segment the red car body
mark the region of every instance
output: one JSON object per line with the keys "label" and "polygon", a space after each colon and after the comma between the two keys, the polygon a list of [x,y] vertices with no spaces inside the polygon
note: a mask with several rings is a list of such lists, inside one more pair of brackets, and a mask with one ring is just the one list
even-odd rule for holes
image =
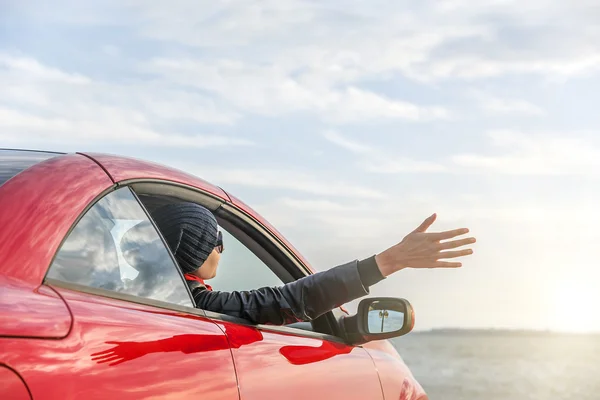
{"label": "red car body", "polygon": [[46,274],[65,237],[94,201],[118,187],[141,182],[173,185],[208,195],[231,206],[267,231],[286,248],[307,273],[314,271],[289,242],[255,211],[220,188],[186,173],[153,163],[117,156],[78,153],[53,155],[22,170],[0,185],[0,398],[17,400],[80,399],[366,399],[422,400],[428,398],[391,344],[384,339],[355,347],[329,335],[283,327],[255,326],[214,318],[190,308],[155,304],[114,296],[100,290],[82,290],[47,279]]}

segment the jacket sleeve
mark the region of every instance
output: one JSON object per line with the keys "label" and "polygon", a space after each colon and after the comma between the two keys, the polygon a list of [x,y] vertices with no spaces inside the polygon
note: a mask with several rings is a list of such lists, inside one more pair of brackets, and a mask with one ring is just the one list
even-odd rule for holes
{"label": "jacket sleeve", "polygon": [[[209,291],[202,287],[196,288],[192,292],[197,308],[245,319],[255,324],[265,324],[280,325],[304,321],[310,321],[331,310],[369,293],[368,286],[363,285],[359,271],[359,264],[364,262],[355,261],[299,279],[279,287],[266,287],[249,291],[239,291],[229,292]],[[369,259],[371,263],[375,262]]]}

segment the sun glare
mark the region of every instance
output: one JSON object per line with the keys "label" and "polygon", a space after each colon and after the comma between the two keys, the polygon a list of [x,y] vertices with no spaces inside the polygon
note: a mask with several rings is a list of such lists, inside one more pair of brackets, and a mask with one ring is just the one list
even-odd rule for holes
{"label": "sun glare", "polygon": [[600,302],[600,295],[590,287],[584,284],[569,284],[563,283],[555,292],[553,299],[554,307],[550,310],[551,320],[550,330],[564,332],[583,333],[595,331],[600,331],[600,320],[596,309]]}

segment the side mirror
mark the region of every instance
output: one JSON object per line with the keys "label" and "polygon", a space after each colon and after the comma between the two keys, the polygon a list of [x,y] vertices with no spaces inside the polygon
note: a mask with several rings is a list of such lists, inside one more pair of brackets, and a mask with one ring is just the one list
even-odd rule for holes
{"label": "side mirror", "polygon": [[381,297],[363,299],[359,304],[357,314],[353,316],[343,318],[343,324],[347,340],[352,344],[361,344],[369,341],[387,339],[404,335],[410,332],[414,327],[415,320],[413,307],[407,300],[399,298]]}

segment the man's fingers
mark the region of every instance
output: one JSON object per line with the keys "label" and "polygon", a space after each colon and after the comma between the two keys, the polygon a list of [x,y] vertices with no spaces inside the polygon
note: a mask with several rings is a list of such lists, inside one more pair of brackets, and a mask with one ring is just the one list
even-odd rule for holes
{"label": "man's fingers", "polygon": [[469,232],[469,229],[465,228],[462,228],[458,229],[441,232],[435,233],[430,233],[428,234],[431,239],[440,241],[442,240],[449,239],[465,234]]}
{"label": "man's fingers", "polygon": [[462,267],[462,263],[460,262],[454,262],[436,261],[432,266],[432,268],[458,268]]}
{"label": "man's fingers", "polygon": [[415,232],[424,232],[435,222],[436,218],[437,217],[435,213],[431,215],[431,216],[424,220],[422,224],[413,231]]}
{"label": "man's fingers", "polygon": [[112,354],[113,353],[112,349],[108,349],[110,350],[106,350],[99,352],[91,354],[90,356],[95,357],[104,356],[108,354]]}
{"label": "man's fingers", "polygon": [[463,250],[451,251],[440,252],[438,258],[439,259],[446,259],[460,257],[469,255],[473,253],[473,249],[467,249]]}
{"label": "man's fingers", "polygon": [[471,237],[469,238],[449,241],[440,243],[439,248],[440,250],[444,250],[456,248],[475,243],[476,241],[475,237]]}
{"label": "man's fingers", "polygon": [[114,354],[106,354],[102,356],[92,357],[92,360],[102,360],[104,361],[109,360],[112,358],[119,357],[118,355],[113,353]]}
{"label": "man's fingers", "polygon": [[96,355],[91,355],[92,359],[99,359],[108,358],[113,356],[113,353],[104,353],[106,354]]}

